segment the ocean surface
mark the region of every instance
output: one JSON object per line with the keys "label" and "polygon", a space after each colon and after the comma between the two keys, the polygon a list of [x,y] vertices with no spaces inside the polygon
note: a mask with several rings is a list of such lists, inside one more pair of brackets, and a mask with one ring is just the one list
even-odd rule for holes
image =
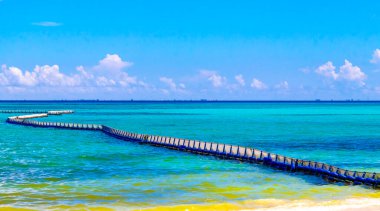
{"label": "ocean surface", "polygon": [[[78,206],[122,207],[126,209],[133,209],[194,204],[242,203],[249,200],[270,199],[340,200],[356,197],[379,196],[379,190],[361,186],[346,186],[339,183],[329,183],[318,177],[296,173],[285,172],[257,164],[249,164],[236,161],[218,159],[210,156],[202,156],[156,147],[127,142],[110,137],[100,132],[57,129],[37,128],[7,124],[5,121],[8,116],[17,115],[0,113],[0,132],[0,206],[25,207],[40,209],[68,208]],[[242,145],[297,158],[314,160],[353,170],[380,172],[380,103],[272,102],[0,102],[0,110],[15,109],[38,109],[49,110],[72,109],[76,113],[59,116],[50,116],[40,121],[49,121],[85,123],[97,123],[133,132],[202,140]]]}

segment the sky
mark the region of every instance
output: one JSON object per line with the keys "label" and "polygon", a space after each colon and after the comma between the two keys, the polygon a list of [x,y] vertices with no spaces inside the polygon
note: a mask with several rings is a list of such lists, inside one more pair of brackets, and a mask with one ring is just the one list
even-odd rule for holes
{"label": "sky", "polygon": [[120,100],[197,100],[201,99],[218,100],[344,100],[380,100],[380,1],[330,1],[236,0],[232,1],[192,0],[177,1],[173,0],[150,1],[140,0],[90,0],[0,0],[0,100],[77,100],[81,99]]}

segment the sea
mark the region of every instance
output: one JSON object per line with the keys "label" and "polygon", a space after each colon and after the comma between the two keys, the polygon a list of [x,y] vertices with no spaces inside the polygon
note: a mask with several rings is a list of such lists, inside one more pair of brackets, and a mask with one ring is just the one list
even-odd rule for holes
{"label": "sea", "polygon": [[[88,131],[32,127],[9,124],[4,120],[17,114],[0,113],[0,208],[27,208],[39,210],[82,209],[112,209],[121,210],[194,208],[213,206],[229,207],[262,208],[275,201],[287,202],[303,200],[319,203],[359,198],[380,198],[380,190],[365,186],[330,182],[314,175],[286,172],[258,164],[246,163],[134,143],[114,138],[97,131]],[[52,101],[0,101],[0,110],[75,110],[73,114],[51,116],[38,120],[45,121],[101,124],[132,132],[175,137],[231,144],[250,147],[295,158],[322,162],[350,170],[380,172],[380,102],[219,102],[197,101]]]}

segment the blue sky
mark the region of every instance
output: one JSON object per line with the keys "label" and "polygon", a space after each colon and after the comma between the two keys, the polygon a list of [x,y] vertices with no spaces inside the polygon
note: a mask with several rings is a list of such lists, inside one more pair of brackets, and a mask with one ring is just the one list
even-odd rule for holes
{"label": "blue sky", "polygon": [[354,3],[346,1],[228,1],[112,1],[96,0],[90,1],[0,0],[0,99],[102,99],[106,100],[147,99],[185,99],[280,100],[347,99],[380,100],[380,95],[380,1],[358,1]]}

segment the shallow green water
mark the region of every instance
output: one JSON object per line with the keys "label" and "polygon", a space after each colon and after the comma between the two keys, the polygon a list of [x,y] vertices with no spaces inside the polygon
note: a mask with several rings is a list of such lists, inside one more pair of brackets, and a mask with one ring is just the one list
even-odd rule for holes
{"label": "shallow green water", "polygon": [[[348,198],[360,194],[378,193],[378,191],[358,186],[344,186],[337,184],[328,184],[320,178],[294,173],[283,172],[263,166],[216,159],[208,156],[201,156],[155,147],[125,142],[105,135],[99,132],[38,128],[6,124],[5,119],[11,114],[0,114],[0,118],[4,120],[0,124],[0,204],[18,206],[74,205],[79,204],[112,206],[118,204],[132,208],[166,205],[229,202],[268,198],[289,199],[305,198],[319,200]],[[102,124],[134,132],[187,138],[244,145],[288,156],[324,162],[348,169],[380,172],[380,103],[194,103],[132,102],[116,103],[8,103],[2,102],[0,109],[42,109],[46,110],[67,109],[76,110],[75,114],[49,117],[42,121],[52,121]]]}

